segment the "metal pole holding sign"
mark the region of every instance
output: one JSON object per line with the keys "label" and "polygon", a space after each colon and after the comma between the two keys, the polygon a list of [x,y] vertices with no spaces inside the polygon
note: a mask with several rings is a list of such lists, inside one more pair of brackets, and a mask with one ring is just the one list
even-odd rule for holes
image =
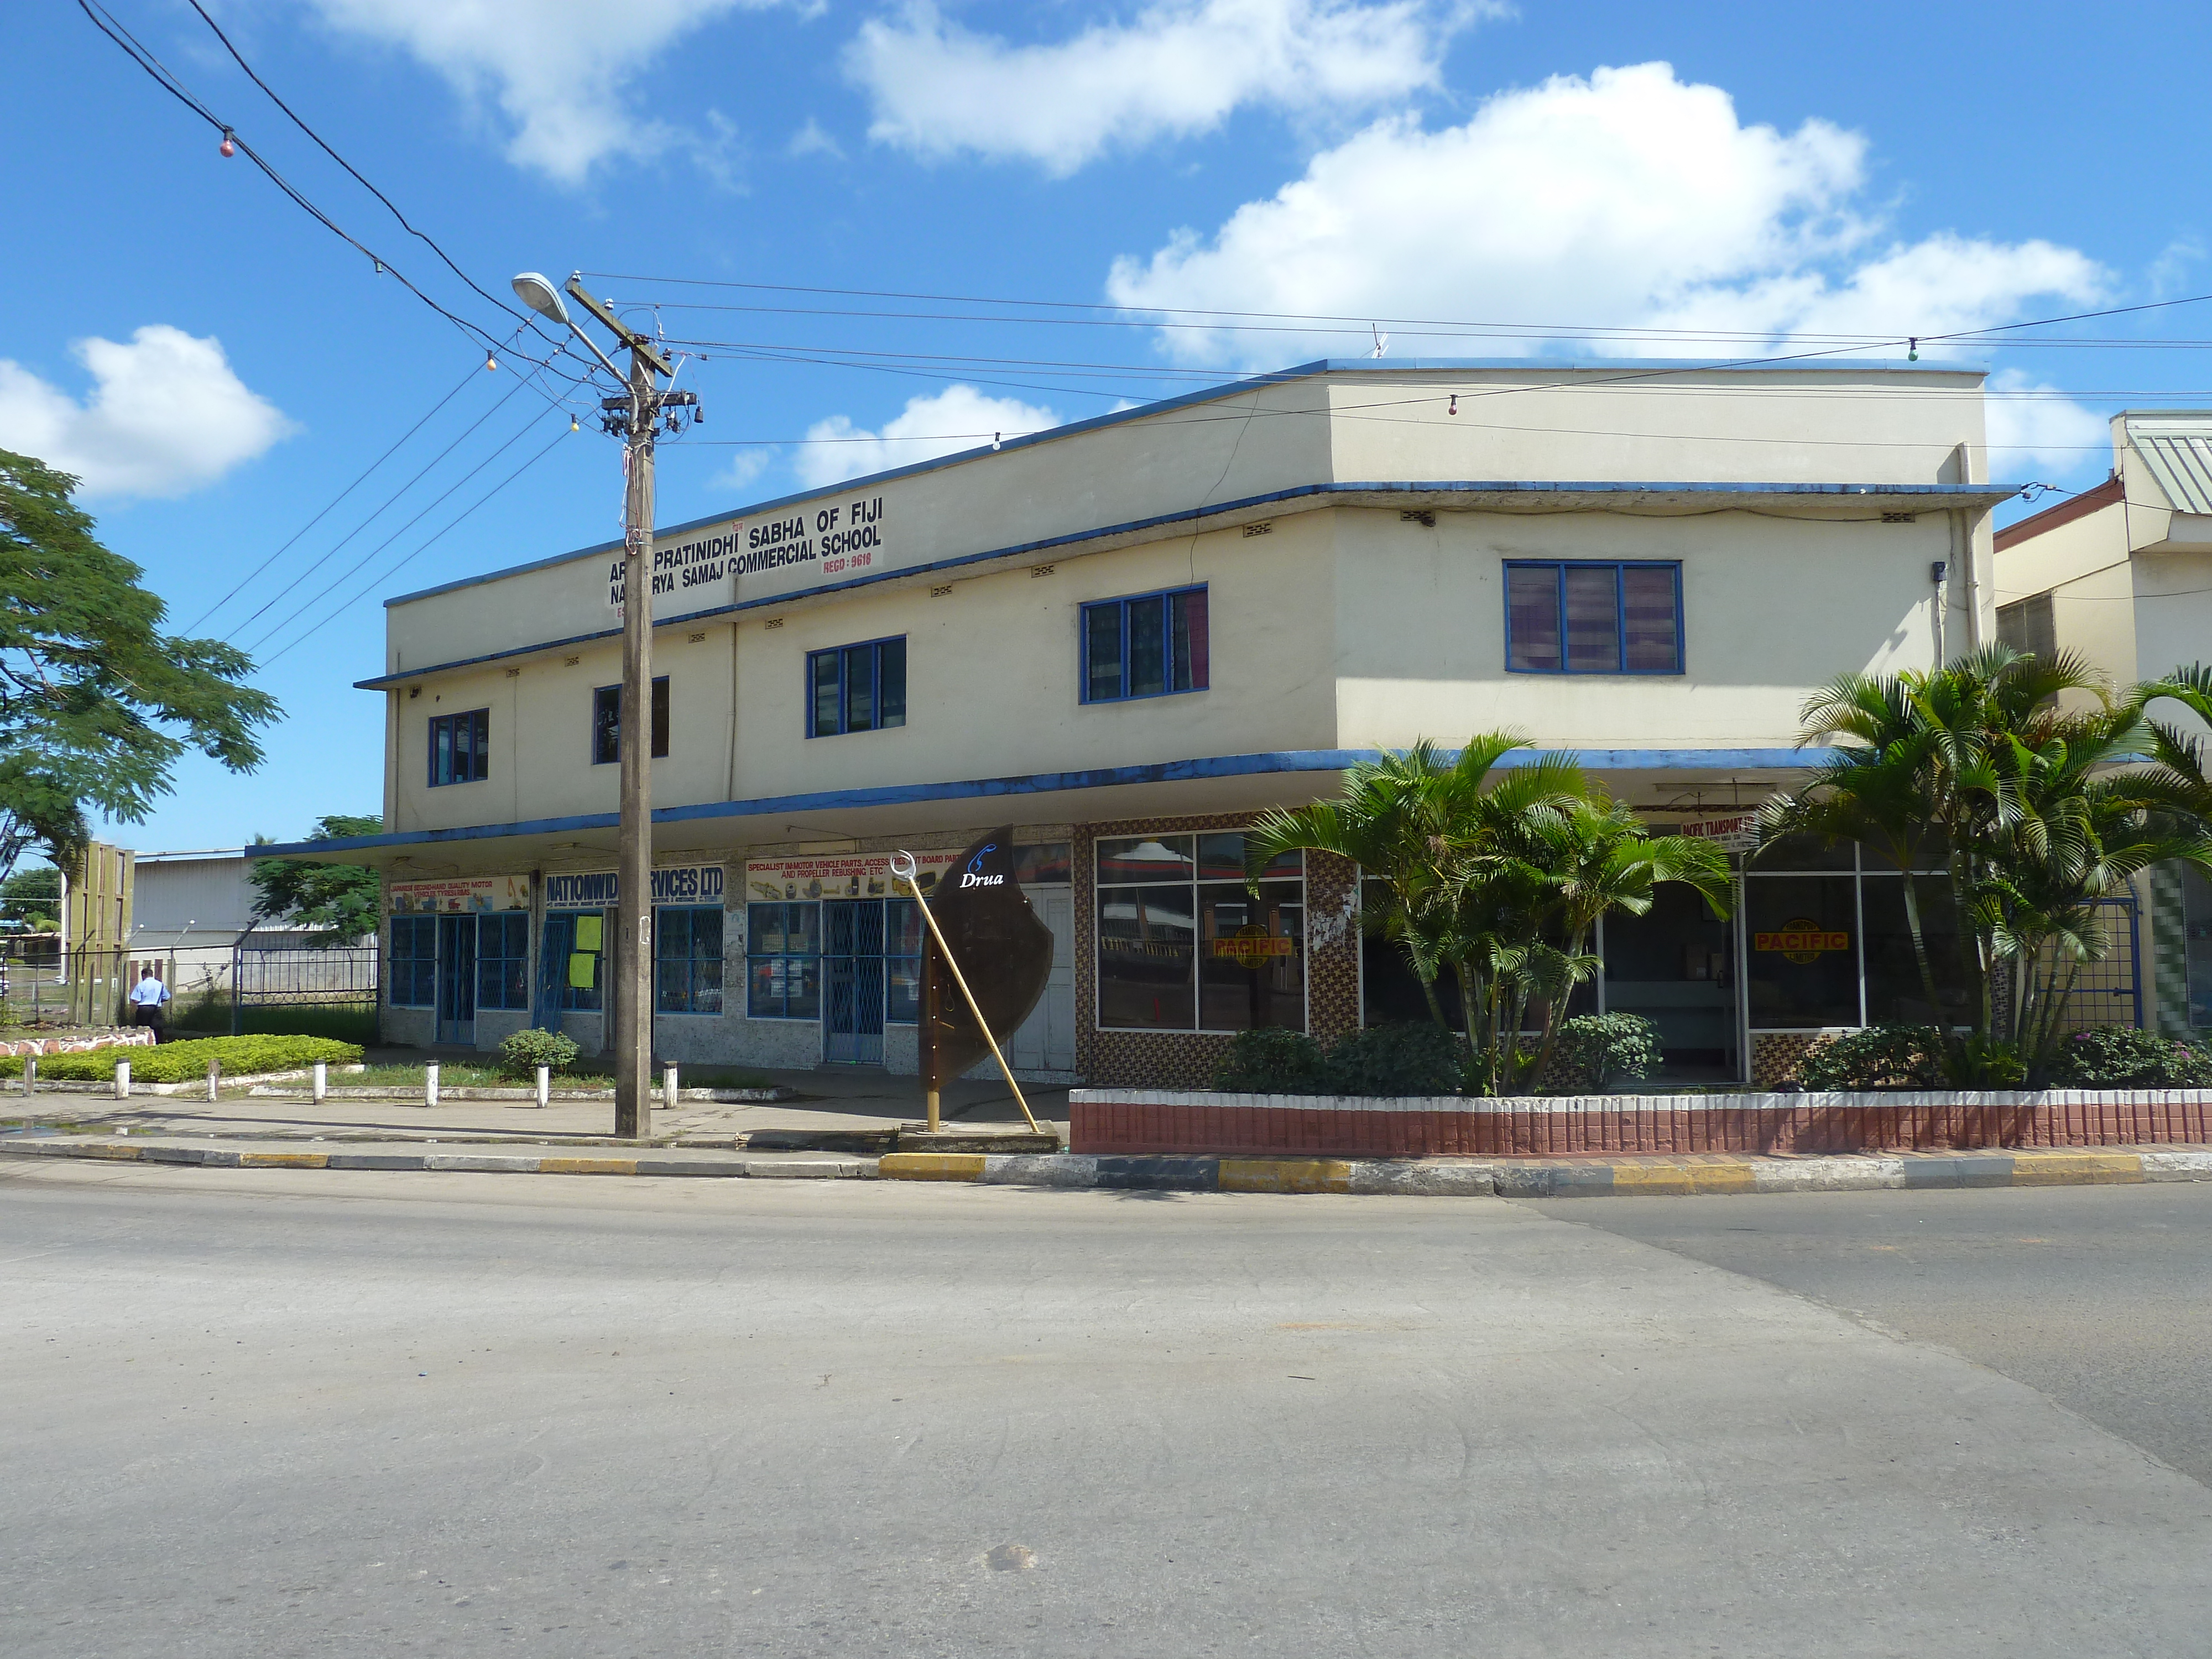
{"label": "metal pole holding sign", "polygon": [[893,853],[889,864],[893,876],[907,884],[944,960],[1031,1130],[1042,1132],[1040,1128],[987,1021],[923,895],[918,881],[918,863],[912,854],[902,851]]}

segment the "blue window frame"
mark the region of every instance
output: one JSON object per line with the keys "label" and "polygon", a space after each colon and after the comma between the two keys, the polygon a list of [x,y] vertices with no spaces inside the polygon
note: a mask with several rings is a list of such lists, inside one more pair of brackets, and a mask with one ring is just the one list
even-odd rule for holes
{"label": "blue window frame", "polygon": [[903,726],[906,722],[906,638],[899,636],[810,653],[806,659],[806,735],[810,738]]}
{"label": "blue window frame", "polygon": [[479,1009],[526,1010],[529,1007],[527,969],[529,918],[525,911],[487,914],[477,917],[477,984],[475,1006]]}
{"label": "blue window frame", "polygon": [[723,1011],[723,908],[717,907],[657,907],[655,927],[655,1011],[662,1014],[720,1015]]}
{"label": "blue window frame", "polygon": [[391,959],[389,1000],[392,1006],[434,1006],[437,928],[438,917],[432,915],[416,916],[396,916],[391,919]]}
{"label": "blue window frame", "polygon": [[1204,690],[1211,684],[1208,592],[1203,585],[1085,605],[1081,615],[1081,701],[1087,703]]}
{"label": "blue window frame", "polygon": [[489,738],[489,709],[431,717],[428,725],[428,784],[432,787],[483,781],[488,778]]}
{"label": "blue window frame", "polygon": [[582,987],[571,983],[570,967],[576,954],[577,925],[580,914],[600,924],[602,944],[606,930],[602,916],[597,912],[573,913],[552,912],[545,917],[542,949],[544,954],[544,978],[549,990],[548,1005],[563,1011],[599,1012],[603,1006],[599,983],[602,953],[595,951],[580,953],[589,957],[592,983]]}
{"label": "blue window frame", "polygon": [[1505,562],[1506,669],[1514,672],[1623,675],[1682,673],[1685,647],[1679,562],[1509,561]]}
{"label": "blue window frame", "polygon": [[820,905],[816,902],[750,903],[747,921],[748,1008],[749,1018],[816,1020],[821,1017]]}
{"label": "blue window frame", "polygon": [[912,899],[891,899],[887,902],[884,950],[887,995],[886,1022],[892,1024],[918,1024],[921,1017],[923,923],[918,908]]}

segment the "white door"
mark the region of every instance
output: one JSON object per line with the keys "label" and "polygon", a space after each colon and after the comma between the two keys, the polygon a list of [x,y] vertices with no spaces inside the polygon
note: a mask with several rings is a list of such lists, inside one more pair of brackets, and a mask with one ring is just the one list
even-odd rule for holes
{"label": "white door", "polygon": [[1072,890],[1064,889],[1035,889],[1029,893],[1033,905],[1052,932],[1054,941],[1052,964],[1044,993],[1029,1018],[1013,1036],[1006,1054],[1010,1063],[1019,1073],[1072,1073],[1074,1067],[1073,941]]}

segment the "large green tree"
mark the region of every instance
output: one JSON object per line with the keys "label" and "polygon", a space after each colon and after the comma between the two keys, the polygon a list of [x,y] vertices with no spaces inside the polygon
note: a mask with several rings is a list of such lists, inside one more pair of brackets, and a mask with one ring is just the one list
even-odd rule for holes
{"label": "large green tree", "polygon": [[[257,890],[254,915],[259,920],[287,919],[303,927],[325,931],[325,944],[349,944],[376,931],[379,924],[380,884],[375,869],[343,864],[263,859],[253,861],[248,877]],[[382,817],[375,815],[325,815],[314,823],[314,839],[329,840],[374,835],[382,831]]]}
{"label": "large green tree", "polygon": [[136,823],[172,788],[172,767],[189,746],[240,772],[255,769],[263,758],[256,732],[280,713],[272,696],[243,683],[253,666],[246,653],[222,641],[163,635],[163,602],[141,585],[142,568],[100,544],[93,519],[70,500],[79,480],[32,459],[0,449],[0,879],[34,843],[63,861],[88,838],[90,814]]}

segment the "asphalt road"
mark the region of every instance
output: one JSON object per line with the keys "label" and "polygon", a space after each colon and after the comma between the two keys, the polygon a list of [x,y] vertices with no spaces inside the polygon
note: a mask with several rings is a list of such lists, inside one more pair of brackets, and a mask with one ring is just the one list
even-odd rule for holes
{"label": "asphalt road", "polygon": [[1897,1192],[1684,1200],[1639,1199],[1539,1205],[1545,1212],[1766,1281],[1876,1322],[1913,1340],[1941,1346],[2027,1383],[2197,1479],[2212,1486],[2212,1182],[2147,1186],[1972,1190],[1931,1194]]}
{"label": "asphalt road", "polygon": [[[2212,1492],[2010,1375],[1747,1276],[1620,1235],[1631,1200],[1596,1200],[1560,1219],[1505,1201],[1040,1192],[987,1188],[26,1166],[0,1165],[0,1393],[10,1416],[0,1468],[0,1650],[13,1659],[278,1655],[2176,1655],[2202,1653],[2212,1607]],[[1924,1206],[2015,1196],[2025,1217],[2072,1194],[1912,1194]],[[2094,1196],[2123,1218],[2189,1200],[2141,1189]],[[1732,1200],[1669,1201],[1685,1232],[1735,1205]],[[2166,1210],[2201,1254],[2209,1208]]]}

